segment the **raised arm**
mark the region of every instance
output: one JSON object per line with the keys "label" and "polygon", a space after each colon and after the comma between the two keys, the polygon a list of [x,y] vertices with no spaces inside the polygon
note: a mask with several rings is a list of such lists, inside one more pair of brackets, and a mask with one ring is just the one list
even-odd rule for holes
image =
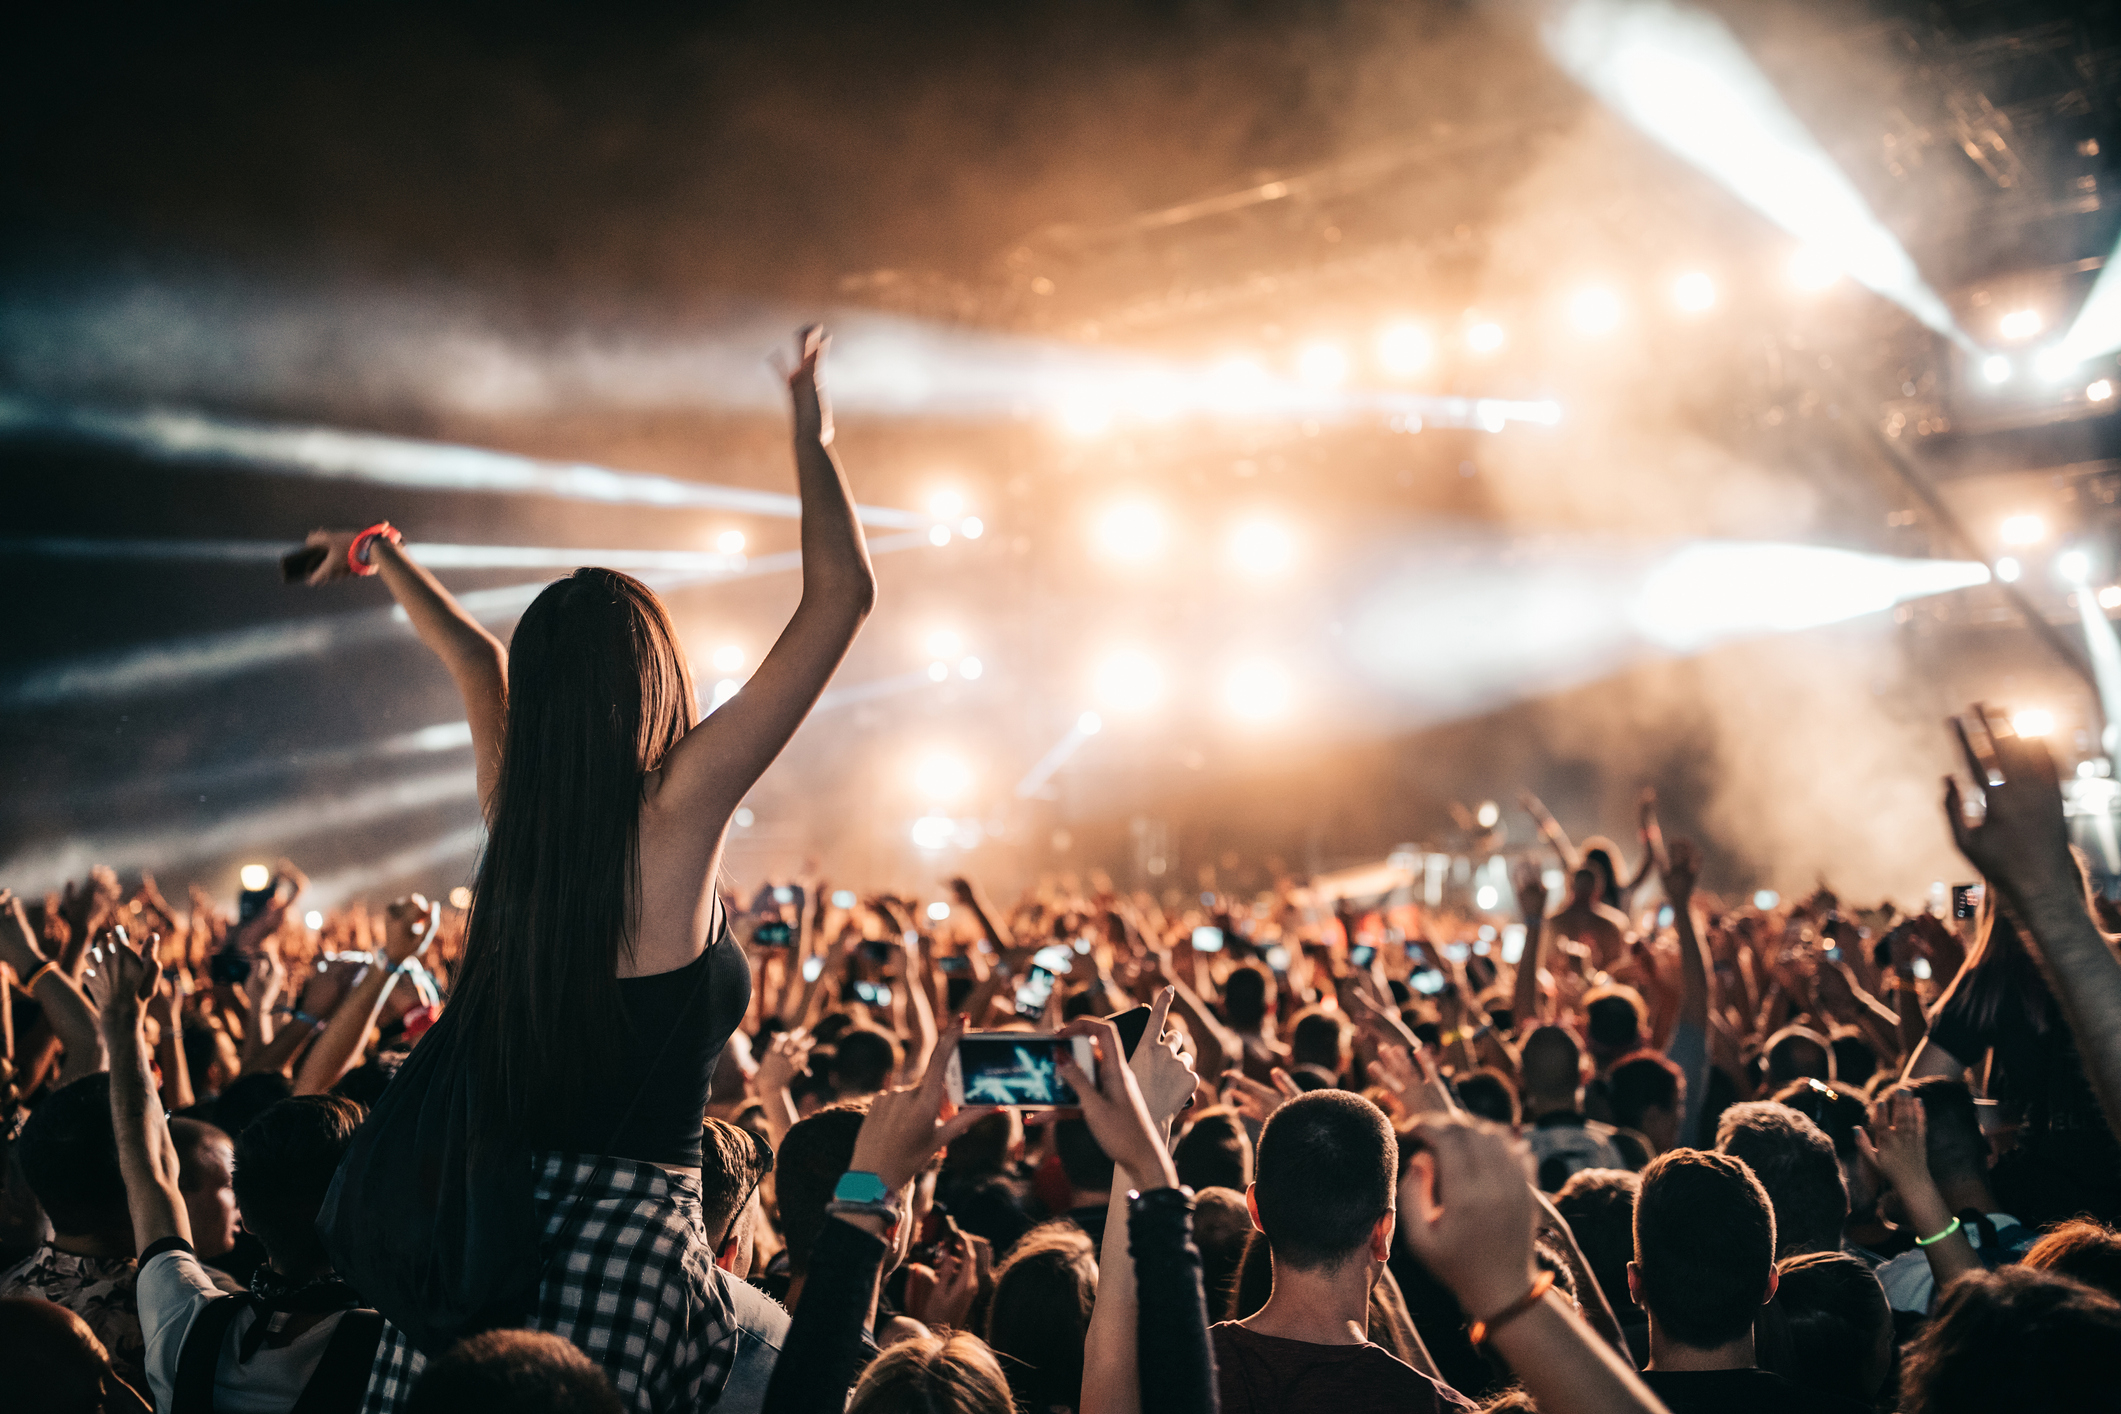
{"label": "raised arm", "polygon": [[1539,862],[1532,857],[1518,860],[1510,873],[1524,921],[1525,939],[1514,979],[1512,1009],[1513,1028],[1521,1035],[1538,1020],[1539,1006],[1538,976],[1545,921],[1546,890]]}
{"label": "raised arm", "polygon": [[188,1212],[179,1190],[179,1160],[169,1136],[163,1108],[151,1079],[141,1025],[143,1005],[161,980],[151,949],[144,958],[122,942],[111,943],[101,964],[110,971],[112,989],[100,1021],[112,1062],[110,1085],[113,1129],[138,1252],[169,1236],[191,1241]]}
{"label": "raised arm", "polygon": [[14,969],[20,985],[40,1003],[53,1031],[65,1050],[57,1083],[60,1087],[105,1068],[108,1059],[97,1024],[95,1009],[64,967],[39,952],[22,903],[11,891],[0,889],[0,957]]}
{"label": "raised arm", "polygon": [[465,611],[433,575],[418,564],[394,535],[320,530],[309,535],[307,544],[325,548],[324,560],[310,576],[309,583],[320,584],[362,573],[378,574],[424,644],[439,658],[456,683],[472,734],[478,790],[483,809],[490,815],[500,767],[506,719],[507,653],[502,644]]}
{"label": "raised arm", "polygon": [[851,490],[831,449],[834,433],[830,412],[818,383],[818,365],[827,342],[821,327],[811,326],[800,334],[799,362],[788,380],[794,406],[796,467],[801,507],[802,594],[797,610],[743,689],[691,730],[665,759],[657,805],[691,814],[716,855],[726,821],[797,730],[841,662],[876,600],[876,582]]}
{"label": "raised arm", "polygon": [[1520,801],[1524,809],[1532,816],[1539,835],[1556,852],[1565,874],[1573,874],[1579,863],[1577,853],[1571,840],[1540,799],[1528,791],[1520,793]]}

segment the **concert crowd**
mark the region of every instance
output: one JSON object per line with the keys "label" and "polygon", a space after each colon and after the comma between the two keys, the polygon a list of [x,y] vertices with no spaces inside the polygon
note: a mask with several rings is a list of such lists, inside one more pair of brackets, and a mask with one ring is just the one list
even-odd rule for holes
{"label": "concert crowd", "polygon": [[1718,897],[1699,888],[1700,851],[1663,833],[1647,796],[1634,841],[1578,840],[1527,797],[1542,843],[1513,859],[1514,913],[1346,888],[1239,861],[1177,889],[1126,891],[1092,870],[998,898],[964,877],[911,897],[832,875],[728,882],[720,863],[727,821],[810,709],[876,597],[815,373],[823,341],[807,331],[791,381],[803,518],[803,605],[744,690],[704,717],[666,615],[649,589],[611,570],[582,570],[548,588],[503,646],[460,609],[389,525],[313,535],[315,584],[379,574],[465,697],[489,838],[463,908],[413,895],[313,913],[290,861],[232,908],[195,887],[182,902],[107,869],[42,900],[0,892],[0,1406],[42,1411],[670,1411],[1051,1414],[1904,1410],[2120,1409],[2121,1291],[2121,916],[2085,883],[2047,749],[1978,706],[1957,724],[1978,801],[1948,785],[1941,808],[1980,888],[1952,902]]}

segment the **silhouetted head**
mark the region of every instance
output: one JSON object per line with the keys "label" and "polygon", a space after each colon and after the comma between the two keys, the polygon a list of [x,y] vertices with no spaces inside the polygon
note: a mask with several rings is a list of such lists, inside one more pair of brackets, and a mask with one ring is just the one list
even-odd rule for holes
{"label": "silhouetted head", "polygon": [[1668,1337],[1688,1347],[1712,1351],[1749,1333],[1761,1308],[1775,1291],[1776,1220],[1766,1192],[1744,1162],[1724,1154],[1677,1148],[1653,1160],[1642,1173],[1634,1208],[1635,1254],[1630,1283],[1635,1298]]}
{"label": "silhouetted head", "polygon": [[484,1414],[620,1414],[625,1408],[604,1370],[571,1342],[553,1333],[505,1328],[471,1336],[427,1363],[405,1406],[406,1414],[454,1414],[477,1409]]}

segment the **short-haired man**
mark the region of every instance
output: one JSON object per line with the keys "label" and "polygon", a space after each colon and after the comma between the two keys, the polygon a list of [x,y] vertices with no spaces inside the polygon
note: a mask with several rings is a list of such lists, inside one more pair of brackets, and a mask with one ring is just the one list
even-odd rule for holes
{"label": "short-haired man", "polygon": [[756,1414],[761,1408],[791,1321],[785,1308],[743,1279],[752,1267],[753,1237],[759,1212],[758,1187],[775,1164],[771,1147],[751,1130],[710,1117],[703,1132],[701,1179],[702,1223],[715,1246],[717,1266],[732,1276],[718,1277],[731,1302],[736,1328],[736,1346],[728,1379],[714,1408],[727,1414]]}
{"label": "short-haired man", "polygon": [[1550,1193],[1558,1191],[1573,1173],[1587,1168],[1625,1168],[1629,1165],[1614,1141],[1612,1127],[1588,1118],[1583,1107],[1582,1053],[1574,1037],[1564,1028],[1543,1025],[1529,1035],[1521,1052],[1522,1108],[1539,1188]]}
{"label": "short-haired man", "polygon": [[1774,1414],[1857,1409],[1855,1403],[1806,1389],[1756,1366],[1755,1320],[1776,1289],[1776,1219],[1766,1192],[1744,1162],[1725,1154],[1679,1148],[1658,1157],[1643,1171],[1634,1208],[1635,1257],[1627,1272],[1634,1302],[1648,1312],[1650,1361],[1643,1377],[1673,1414]]}
{"label": "short-haired man", "polygon": [[1276,1109],[1261,1134],[1247,1206],[1270,1248],[1273,1284],[1268,1302],[1245,1320],[1211,1327],[1223,1414],[1361,1414],[1367,1411],[1458,1411],[1472,1408],[1457,1392],[1408,1366],[1367,1339],[1371,1287],[1390,1256],[1396,1223],[1398,1145],[1389,1121],[1374,1103],[1338,1089],[1309,1092]]}
{"label": "short-haired man", "polygon": [[1735,1156],[1747,1165],[1772,1202],[1778,1236],[1777,1259],[1809,1252],[1839,1250],[1849,1209],[1848,1194],[1832,1140],[1804,1114],[1772,1101],[1751,1101],[1733,1105],[1723,1112],[1717,1126],[1716,1151]]}

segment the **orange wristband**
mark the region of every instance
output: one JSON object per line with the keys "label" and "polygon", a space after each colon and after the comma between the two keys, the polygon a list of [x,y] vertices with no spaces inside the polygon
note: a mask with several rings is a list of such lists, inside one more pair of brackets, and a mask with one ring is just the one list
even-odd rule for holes
{"label": "orange wristband", "polygon": [[1476,1347],[1480,1346],[1501,1326],[1524,1314],[1538,1304],[1554,1286],[1555,1274],[1550,1271],[1543,1271],[1535,1278],[1526,1294],[1492,1317],[1474,1321],[1468,1329],[1469,1342]]}

